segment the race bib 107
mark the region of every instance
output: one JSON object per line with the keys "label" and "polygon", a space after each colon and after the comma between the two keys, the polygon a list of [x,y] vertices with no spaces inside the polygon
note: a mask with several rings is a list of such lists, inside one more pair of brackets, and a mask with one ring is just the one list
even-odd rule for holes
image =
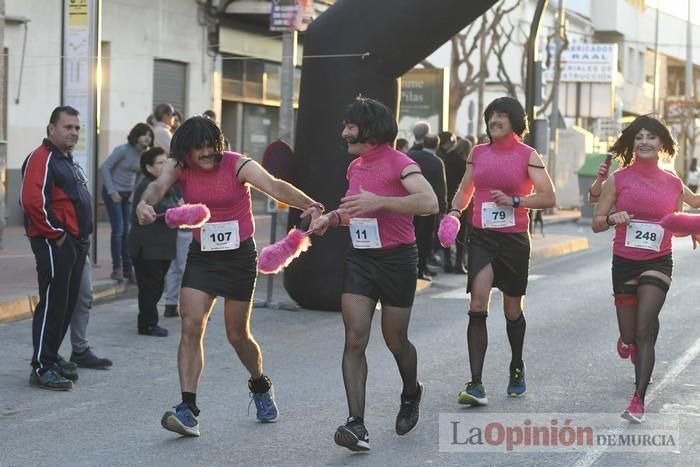
{"label": "race bib 107", "polygon": [[240,245],[239,225],[238,221],[228,221],[224,222],[207,223],[202,226],[201,231],[201,251],[217,251],[238,249]]}

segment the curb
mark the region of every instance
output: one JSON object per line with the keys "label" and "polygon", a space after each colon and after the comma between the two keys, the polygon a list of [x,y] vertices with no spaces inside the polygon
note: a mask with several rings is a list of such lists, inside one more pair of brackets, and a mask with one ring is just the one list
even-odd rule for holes
{"label": "curb", "polygon": [[532,251],[531,255],[531,259],[542,259],[561,256],[588,249],[589,245],[588,239],[584,237],[574,237],[564,242],[558,244],[545,247]]}
{"label": "curb", "polygon": [[[31,318],[35,307],[39,299],[38,295],[30,295],[0,302],[0,323],[6,323]],[[119,284],[112,281],[98,281],[93,286],[93,304],[100,304],[119,299],[136,297],[138,288],[123,283]],[[558,244],[532,250],[531,259],[541,259],[561,256],[588,249],[589,245],[587,238],[583,237],[573,237]],[[432,282],[417,280],[416,294],[431,288]]]}
{"label": "curb", "polygon": [[[31,295],[8,300],[4,301],[0,301],[0,323],[6,323],[31,318],[35,307],[39,300],[39,295]],[[97,282],[93,285],[93,304],[101,304],[118,299],[135,297],[138,289],[134,286],[129,286],[124,283],[120,284],[109,281]]]}

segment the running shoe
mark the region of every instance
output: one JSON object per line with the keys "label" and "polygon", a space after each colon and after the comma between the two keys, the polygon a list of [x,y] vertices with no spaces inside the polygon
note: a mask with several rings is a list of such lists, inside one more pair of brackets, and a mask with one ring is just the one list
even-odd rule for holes
{"label": "running shoe", "polygon": [[334,436],[334,440],[336,444],[355,452],[365,452],[370,450],[369,437],[367,430],[362,419],[358,417],[350,417],[345,425],[341,425],[337,429]]}
{"label": "running shoe", "polygon": [[170,431],[178,433],[185,436],[189,436],[198,437],[200,434],[197,416],[194,414],[189,406],[183,402],[173,408],[174,410],[167,411],[163,416],[161,420],[162,427]]}
{"label": "running shoe", "polygon": [[621,336],[618,338],[617,345],[617,350],[618,354],[622,359],[626,359],[629,358],[632,345],[628,345],[623,342]]}
{"label": "running shoe", "polygon": [[645,417],[645,408],[644,403],[639,396],[635,394],[632,399],[628,407],[621,415],[621,417],[633,423],[639,424],[643,422]]}
{"label": "running shoe", "polygon": [[522,396],[526,393],[525,372],[525,368],[523,364],[523,368],[516,368],[511,372],[508,386],[507,391],[508,396],[513,397],[518,397]]}
{"label": "running shoe", "polygon": [[414,398],[412,399],[405,398],[403,395],[401,398],[401,405],[396,420],[395,428],[398,435],[405,435],[414,430],[418,423],[419,419],[419,408],[422,396],[424,392],[424,387],[422,383],[418,382],[417,384],[418,388]]}
{"label": "running shoe", "polygon": [[252,384],[250,380],[249,383],[251,402],[254,402],[256,407],[256,416],[257,420],[263,423],[272,423],[277,421],[279,414],[277,406],[274,400],[274,389],[266,375],[265,377],[270,385],[269,391],[262,393],[256,393],[252,391]]}
{"label": "running shoe", "polygon": [[463,405],[480,406],[484,406],[488,404],[488,400],[482,383],[474,383],[470,381],[466,386],[465,390],[460,392],[458,398],[458,402]]}

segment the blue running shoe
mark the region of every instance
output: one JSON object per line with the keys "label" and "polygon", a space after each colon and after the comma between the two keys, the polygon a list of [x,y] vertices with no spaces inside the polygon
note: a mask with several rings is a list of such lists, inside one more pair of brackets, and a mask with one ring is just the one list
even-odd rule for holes
{"label": "blue running shoe", "polygon": [[251,390],[250,394],[253,402],[255,403],[256,409],[256,418],[263,423],[272,423],[277,421],[279,414],[277,406],[274,400],[274,389],[267,376],[264,376],[270,386],[268,391],[263,393],[257,393],[252,390],[252,384],[249,380],[249,387]]}
{"label": "blue running shoe", "polygon": [[508,387],[507,388],[507,392],[508,396],[513,397],[518,397],[522,396],[526,393],[525,372],[525,368],[523,364],[523,368],[515,368],[511,373]]}
{"label": "blue running shoe", "polygon": [[178,433],[185,436],[200,436],[199,427],[197,417],[192,411],[188,405],[184,403],[179,403],[174,409],[166,412],[161,419],[161,425],[167,430]]}
{"label": "blue running shoe", "polygon": [[464,391],[459,392],[458,401],[460,404],[474,406],[484,406],[488,404],[488,400],[482,383],[475,383],[470,381],[467,385]]}

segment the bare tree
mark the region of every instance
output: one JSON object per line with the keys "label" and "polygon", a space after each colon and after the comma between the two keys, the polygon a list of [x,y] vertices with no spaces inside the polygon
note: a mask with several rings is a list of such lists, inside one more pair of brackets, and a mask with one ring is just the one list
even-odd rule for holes
{"label": "bare tree", "polygon": [[543,103],[537,112],[537,116],[544,115],[552,103],[554,95],[552,91],[555,86],[559,86],[561,79],[561,58],[564,51],[568,48],[569,42],[565,27],[564,28],[560,46],[556,49],[556,53],[552,55],[550,44],[558,39],[559,34],[556,30],[547,37],[547,43],[546,50],[547,52],[545,64],[548,69],[553,64],[554,71],[550,90]]}
{"label": "bare tree", "polygon": [[[487,80],[490,76],[488,65],[493,53],[496,57],[498,64],[497,78],[503,82],[509,94],[515,95],[517,88],[511,79],[505,65],[504,54],[508,47],[514,44],[524,47],[525,42],[517,43],[512,40],[517,28],[508,20],[508,15],[519,7],[523,0],[503,0],[486,12],[479,21],[475,22],[451,39],[449,113],[450,130],[454,131],[458,111],[465,97],[476,92],[478,96],[477,115],[481,114],[484,108],[483,95]],[[435,68],[429,61],[425,60],[421,64],[428,68]],[[482,131],[482,121],[478,119],[478,132]]]}

